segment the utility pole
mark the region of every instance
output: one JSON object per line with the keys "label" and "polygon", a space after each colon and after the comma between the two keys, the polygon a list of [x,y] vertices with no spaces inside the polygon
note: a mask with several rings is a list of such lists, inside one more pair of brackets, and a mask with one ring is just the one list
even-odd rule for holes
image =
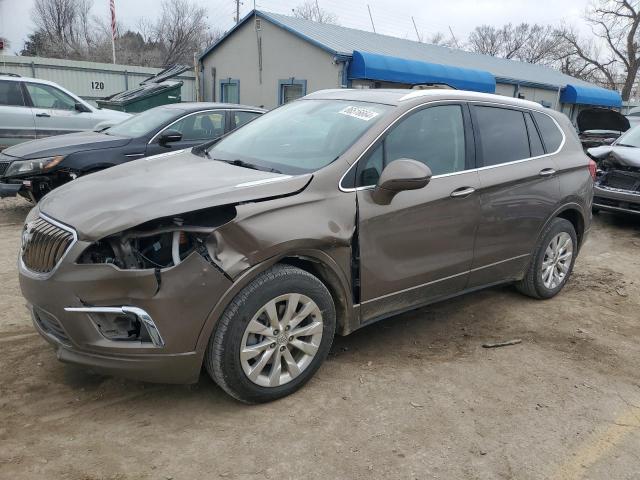
{"label": "utility pole", "polygon": [[239,23],[240,19],[239,17],[240,13],[240,0],[236,0],[236,23]]}
{"label": "utility pole", "polygon": [[372,23],[373,32],[376,33],[376,31],[372,16],[371,11],[369,4],[367,4],[368,12],[370,17],[371,25]]}

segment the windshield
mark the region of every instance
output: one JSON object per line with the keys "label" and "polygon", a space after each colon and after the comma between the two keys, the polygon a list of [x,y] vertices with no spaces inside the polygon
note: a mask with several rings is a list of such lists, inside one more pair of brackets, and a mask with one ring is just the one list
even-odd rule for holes
{"label": "windshield", "polygon": [[122,122],[107,129],[103,132],[110,135],[130,137],[139,137],[154,132],[171,120],[184,113],[185,111],[173,108],[171,109],[165,108],[153,108],[133,116]]}
{"label": "windshield", "polygon": [[640,126],[637,126],[630,129],[618,138],[615,144],[621,146],[628,146],[633,147],[640,148]]}
{"label": "windshield", "polygon": [[210,157],[218,160],[244,162],[256,168],[281,172],[287,174],[301,174],[315,171],[331,163],[357,140],[360,136],[380,119],[383,113],[393,108],[387,105],[337,100],[300,100],[286,105],[256,119],[214,145],[208,152]]}

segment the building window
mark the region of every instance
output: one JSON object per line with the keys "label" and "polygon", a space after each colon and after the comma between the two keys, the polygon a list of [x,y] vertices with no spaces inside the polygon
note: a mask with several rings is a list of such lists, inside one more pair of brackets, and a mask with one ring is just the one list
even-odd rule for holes
{"label": "building window", "polygon": [[220,98],[221,102],[226,103],[240,104],[239,86],[240,81],[237,79],[228,78],[220,81]]}
{"label": "building window", "polygon": [[278,99],[278,104],[281,105],[294,101],[306,95],[307,87],[307,80],[300,80],[292,77],[285,80],[280,80],[278,83],[279,88]]}

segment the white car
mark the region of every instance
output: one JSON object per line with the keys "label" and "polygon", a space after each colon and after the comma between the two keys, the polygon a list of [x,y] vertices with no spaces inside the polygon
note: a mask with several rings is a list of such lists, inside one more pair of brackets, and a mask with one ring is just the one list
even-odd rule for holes
{"label": "white car", "polygon": [[0,74],[0,149],[22,142],[49,136],[93,129],[98,124],[106,122],[112,125],[131,116],[127,113],[93,107],[87,102],[53,82],[10,74]]}

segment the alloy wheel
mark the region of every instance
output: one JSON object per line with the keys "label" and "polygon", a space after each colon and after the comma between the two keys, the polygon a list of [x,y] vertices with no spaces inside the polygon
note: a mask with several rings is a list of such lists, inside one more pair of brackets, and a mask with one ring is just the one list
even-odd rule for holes
{"label": "alloy wheel", "polygon": [[322,312],[312,299],[302,294],[290,293],[272,299],[260,308],[246,327],[241,343],[240,358],[243,371],[252,382],[264,387],[275,387],[286,384],[296,378],[309,366],[316,354],[321,342],[323,331]]}
{"label": "alloy wheel", "polygon": [[552,238],[545,251],[541,269],[543,283],[545,287],[552,290],[558,287],[565,279],[569,271],[571,265],[573,254],[573,242],[571,236],[565,232],[561,232]]}

